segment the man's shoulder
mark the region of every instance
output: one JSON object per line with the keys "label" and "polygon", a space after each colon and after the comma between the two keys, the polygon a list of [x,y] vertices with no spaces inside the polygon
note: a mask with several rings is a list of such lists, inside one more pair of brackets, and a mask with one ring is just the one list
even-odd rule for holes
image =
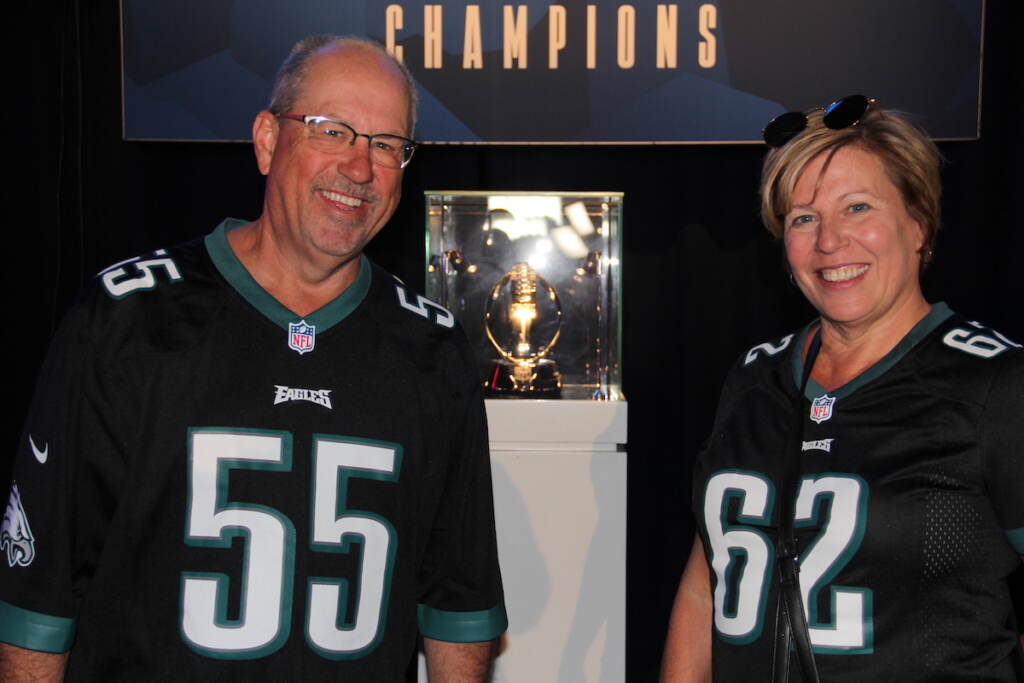
{"label": "man's shoulder", "polygon": [[463,329],[452,313],[440,304],[420,294],[413,288],[381,267],[374,265],[372,284],[365,301],[366,313],[372,320],[381,341],[401,356],[422,369],[440,368],[459,384],[469,378],[476,380],[476,361]]}
{"label": "man's shoulder", "polygon": [[460,328],[453,314],[442,305],[420,294],[412,287],[380,266],[373,264],[373,281],[367,300],[374,314],[380,319],[381,323],[405,336],[424,336],[440,339],[457,339],[463,336]]}
{"label": "man's shoulder", "polygon": [[213,270],[202,237],[175,246],[157,249],[121,260],[102,269],[85,286],[65,317],[64,326],[67,331],[109,343],[120,337],[138,336],[144,329],[165,327],[185,318],[194,320],[202,316],[202,310],[215,310],[219,303],[215,292],[223,289]]}
{"label": "man's shoulder", "polygon": [[171,293],[175,288],[187,283],[195,284],[209,274],[209,258],[201,237],[170,247],[160,248],[123,259],[100,270],[85,289],[85,295],[103,300],[116,302],[151,293],[157,295]]}

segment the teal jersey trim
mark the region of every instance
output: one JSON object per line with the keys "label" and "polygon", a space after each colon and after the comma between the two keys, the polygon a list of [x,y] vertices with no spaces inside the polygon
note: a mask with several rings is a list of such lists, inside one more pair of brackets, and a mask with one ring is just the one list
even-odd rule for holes
{"label": "teal jersey trim", "polygon": [[504,604],[500,604],[488,610],[469,612],[442,611],[420,604],[418,608],[418,619],[420,631],[424,637],[447,642],[479,642],[491,640],[499,636],[507,629],[508,621]]}
{"label": "teal jersey trim", "polygon": [[365,299],[372,280],[372,267],[365,255],[360,255],[358,275],[353,283],[339,296],[319,309],[305,316],[297,315],[279,302],[256,282],[238,259],[228,242],[227,231],[247,224],[240,219],[226,218],[205,239],[205,246],[216,268],[232,287],[256,309],[278,326],[287,331],[290,324],[303,320],[316,328],[317,332],[324,332],[343,320]]}
{"label": "teal jersey trim", "polygon": [[[895,365],[931,332],[954,313],[943,301],[933,305],[931,309],[900,341],[895,347],[868,369],[842,386],[828,392],[813,379],[809,379],[805,391],[805,397],[812,401],[826,393],[837,399],[845,398],[861,387],[881,376]],[[812,322],[799,333],[791,351],[791,365],[794,384],[799,386],[803,368],[803,351],[807,336],[814,323]]]}
{"label": "teal jersey trim", "polygon": [[74,619],[51,616],[30,611],[0,601],[0,641],[27,649],[51,653],[62,653],[69,650],[74,640],[76,623]]}
{"label": "teal jersey trim", "polygon": [[1011,545],[1019,554],[1024,555],[1024,527],[1014,529],[1004,530]]}

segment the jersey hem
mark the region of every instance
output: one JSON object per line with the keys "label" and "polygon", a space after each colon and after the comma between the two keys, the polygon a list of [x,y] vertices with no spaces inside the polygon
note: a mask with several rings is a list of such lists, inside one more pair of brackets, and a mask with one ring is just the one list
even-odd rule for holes
{"label": "jersey hem", "polygon": [[424,637],[447,642],[479,642],[491,640],[499,636],[507,629],[508,621],[504,604],[500,604],[488,610],[468,612],[459,612],[438,610],[421,604],[417,607],[420,632]]}
{"label": "jersey hem", "polygon": [[30,611],[0,601],[0,641],[27,649],[51,653],[62,653],[69,650],[74,640],[76,621],[72,619],[51,616]]}
{"label": "jersey hem", "polygon": [[1011,545],[1019,554],[1024,555],[1024,527],[1021,528],[1005,530],[1006,535]]}

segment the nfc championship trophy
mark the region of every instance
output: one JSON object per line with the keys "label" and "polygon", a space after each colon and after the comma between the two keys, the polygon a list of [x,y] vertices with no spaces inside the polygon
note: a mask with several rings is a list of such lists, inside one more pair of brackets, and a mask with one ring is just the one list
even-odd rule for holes
{"label": "nfc championship trophy", "polygon": [[561,334],[563,313],[556,290],[527,263],[521,262],[514,265],[492,288],[487,302],[484,325],[487,336],[499,355],[485,383],[486,389],[495,394],[531,398],[557,398],[561,389],[561,378],[556,362],[549,357]]}

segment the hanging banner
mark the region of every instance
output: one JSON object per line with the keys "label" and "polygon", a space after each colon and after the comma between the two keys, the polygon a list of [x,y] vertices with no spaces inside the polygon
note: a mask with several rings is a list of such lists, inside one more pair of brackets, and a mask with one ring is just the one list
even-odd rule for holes
{"label": "hanging banner", "polygon": [[983,0],[860,0],[851,3],[816,0],[737,0],[661,2],[497,2],[325,0],[122,0],[124,135],[127,139],[206,140],[248,140],[253,116],[266,105],[275,71],[295,41],[319,32],[368,36],[381,42],[412,71],[421,101],[416,138],[431,143],[701,143],[758,141],[764,122],[783,111],[808,109],[859,92],[911,114],[937,139],[970,139],[978,136]]}

